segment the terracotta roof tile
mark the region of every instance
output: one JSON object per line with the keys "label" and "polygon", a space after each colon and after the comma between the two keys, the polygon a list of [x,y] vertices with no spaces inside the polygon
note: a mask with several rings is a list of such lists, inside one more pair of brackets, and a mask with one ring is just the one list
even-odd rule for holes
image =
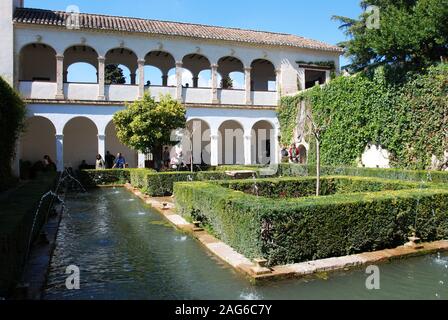
{"label": "terracotta roof tile", "polygon": [[[81,29],[87,29],[142,33],[177,36],[240,42],[267,45],[282,46],[313,49],[343,53],[343,49],[337,46],[332,45],[294,35],[232,28],[228,28],[195,24],[134,18],[89,14],[81,13],[79,18]],[[19,8],[15,10],[14,18],[14,22],[18,24],[33,24],[53,26],[61,26],[65,25],[69,15],[67,12],[25,8]]]}

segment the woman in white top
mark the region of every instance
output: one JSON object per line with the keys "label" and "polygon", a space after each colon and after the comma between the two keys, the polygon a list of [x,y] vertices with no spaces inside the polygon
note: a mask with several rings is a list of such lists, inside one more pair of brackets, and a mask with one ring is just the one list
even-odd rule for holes
{"label": "woman in white top", "polygon": [[105,168],[105,164],[104,160],[103,160],[101,155],[98,154],[96,158],[96,170],[104,170]]}

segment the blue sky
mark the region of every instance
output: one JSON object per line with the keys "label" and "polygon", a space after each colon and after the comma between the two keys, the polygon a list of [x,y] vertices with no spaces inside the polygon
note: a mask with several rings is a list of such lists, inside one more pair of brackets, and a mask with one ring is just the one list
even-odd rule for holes
{"label": "blue sky", "polygon": [[[229,0],[223,1],[199,0],[61,0],[25,0],[25,6],[29,7],[64,10],[70,5],[77,5],[82,12],[136,17],[197,23],[278,32],[294,34],[326,42],[332,44],[345,40],[343,33],[338,28],[338,23],[330,19],[334,15],[341,15],[356,18],[362,12],[359,6],[360,0],[278,0],[274,1],[258,0]],[[340,64],[347,65],[347,60],[343,57]]]}

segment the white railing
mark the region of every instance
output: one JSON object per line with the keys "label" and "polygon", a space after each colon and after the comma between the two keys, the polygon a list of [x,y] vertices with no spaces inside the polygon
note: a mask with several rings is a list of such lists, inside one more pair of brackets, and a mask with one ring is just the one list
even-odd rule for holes
{"label": "white railing", "polygon": [[106,85],[105,87],[105,91],[106,99],[109,101],[133,101],[137,99],[138,97],[139,89],[138,85]]}
{"label": "white railing", "polygon": [[260,106],[275,106],[278,104],[277,97],[277,92],[273,91],[256,91],[252,92],[252,97],[253,105]]}
{"label": "white railing", "polygon": [[152,86],[150,87],[145,87],[145,91],[149,92],[151,96],[155,98],[156,102],[157,100],[158,102],[160,95],[167,95],[167,94],[171,95],[172,98],[175,98],[176,92],[176,87],[168,87],[156,86]]}
{"label": "white railing", "polygon": [[187,103],[204,103],[208,104],[212,103],[212,89],[208,88],[183,88],[182,93],[182,97],[184,102]]}
{"label": "white railing", "polygon": [[55,99],[56,93],[56,83],[52,82],[25,81],[19,81],[19,90],[23,98],[28,99]]}
{"label": "white railing", "polygon": [[[27,81],[19,81],[19,88],[20,92],[25,99],[55,99],[57,88],[57,84],[53,82]],[[94,101],[98,100],[99,87],[97,83],[64,83],[64,92],[66,100],[81,100]],[[138,98],[139,90],[138,85],[106,85],[105,88],[106,101],[133,101]],[[182,98],[184,103],[199,104],[212,104],[212,89],[208,88],[182,88]],[[238,90],[218,89],[218,100],[221,105],[246,105],[246,94],[244,90]],[[277,92],[269,91],[255,91],[251,93],[253,105],[260,106],[276,106],[278,97]],[[163,95],[170,94],[174,99],[176,96],[176,87],[151,86],[145,88],[157,101],[161,94]]]}
{"label": "white railing", "polygon": [[218,92],[218,99],[220,100],[221,104],[228,105],[244,105],[246,102],[246,94],[244,90],[234,90],[220,89]]}
{"label": "white railing", "polygon": [[86,83],[65,83],[64,88],[65,96],[67,100],[87,100],[91,101],[98,100],[98,95],[99,91],[98,84],[92,83],[94,84]]}

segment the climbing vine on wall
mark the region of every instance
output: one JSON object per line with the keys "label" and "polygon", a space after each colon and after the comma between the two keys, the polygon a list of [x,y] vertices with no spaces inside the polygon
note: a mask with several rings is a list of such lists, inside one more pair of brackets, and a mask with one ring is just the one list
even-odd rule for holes
{"label": "climbing vine on wall", "polygon": [[[432,154],[440,158],[448,147],[448,64],[442,64],[431,68],[420,74],[408,73],[398,81],[391,76],[392,72],[383,68],[378,68],[371,74],[361,73],[351,77],[339,77],[324,87],[317,86],[294,97],[283,98],[278,113],[282,134],[282,143],[287,144],[291,142],[296,124],[299,101],[304,100],[313,113],[313,117],[319,121],[331,118],[331,123],[322,136],[322,163],[326,165],[355,165],[368,143],[379,144],[391,152],[392,166],[416,169],[425,169],[430,166]],[[311,163],[314,157],[310,154]]]}

